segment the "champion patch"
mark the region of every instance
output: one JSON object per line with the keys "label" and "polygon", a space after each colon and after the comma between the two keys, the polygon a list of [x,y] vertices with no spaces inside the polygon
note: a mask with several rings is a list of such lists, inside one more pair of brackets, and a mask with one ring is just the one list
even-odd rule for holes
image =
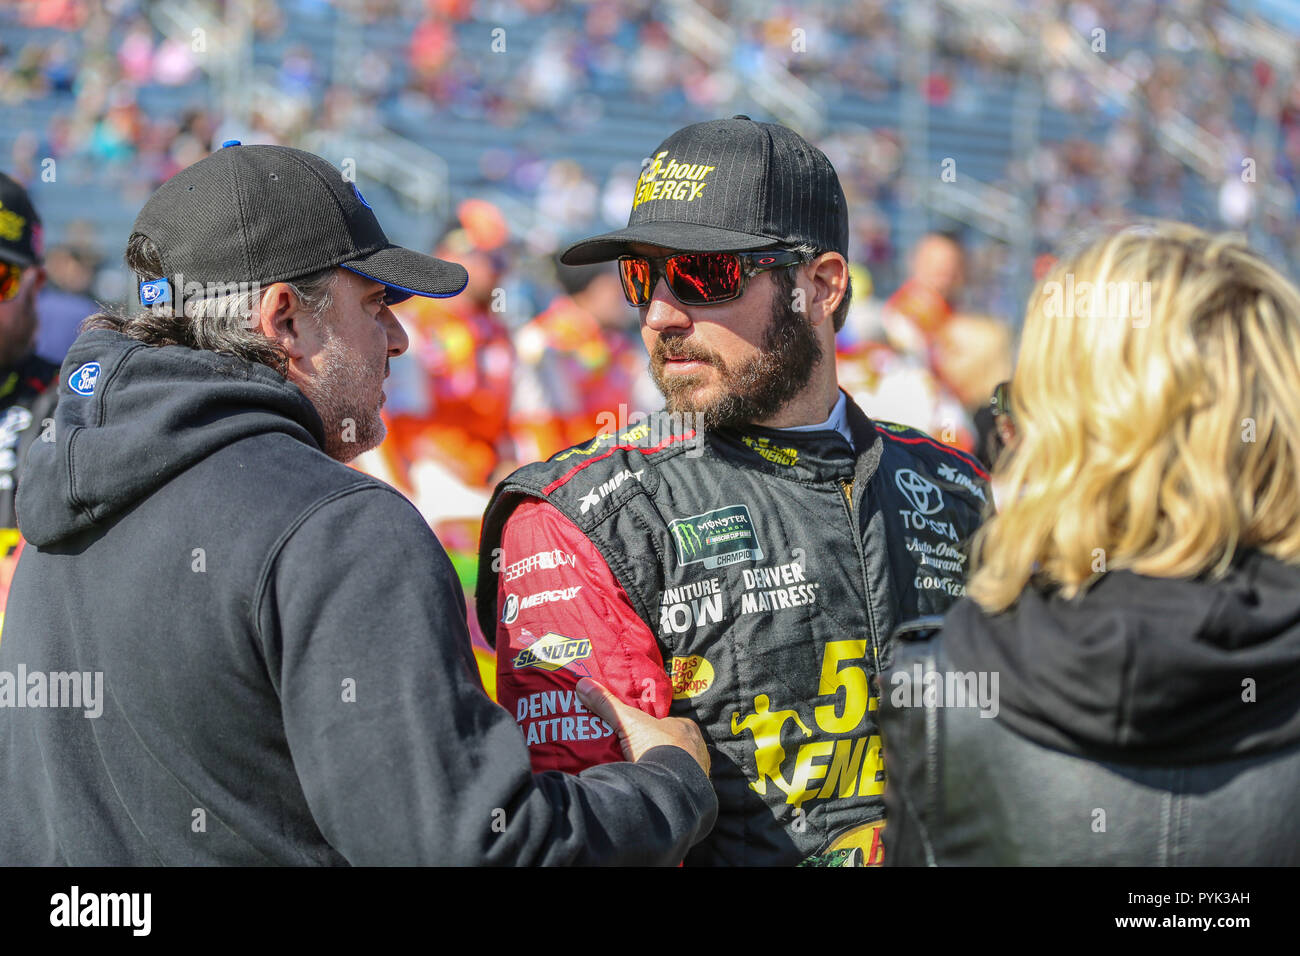
{"label": "champion patch", "polygon": [[85,396],[89,396],[93,394],[101,368],[99,362],[90,362],[84,364],[73,372],[69,378],[68,385],[73,392]]}
{"label": "champion patch", "polygon": [[747,505],[738,504],[670,522],[669,530],[677,549],[678,563],[683,566],[701,562],[710,570],[739,562],[761,560],[764,556]]}

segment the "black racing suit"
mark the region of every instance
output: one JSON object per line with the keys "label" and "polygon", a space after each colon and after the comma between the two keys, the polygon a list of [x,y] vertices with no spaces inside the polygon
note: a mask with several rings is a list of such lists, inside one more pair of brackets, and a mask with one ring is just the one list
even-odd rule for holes
{"label": "black racing suit", "polygon": [[30,444],[44,434],[48,442],[53,440],[53,416],[57,398],[56,377],[60,367],[31,353],[10,368],[0,370],[0,622],[1,626],[9,587],[22,539],[17,524],[14,503],[20,464]]}
{"label": "black racing suit", "polygon": [[811,858],[879,862],[884,772],[876,719],[877,689],[868,683],[889,658],[888,636],[899,622],[944,611],[964,590],[966,543],[982,518],[989,492],[977,461],[910,428],[873,422],[850,400],[847,417],[856,452],[837,431],[789,432],[756,427],[698,435],[665,415],[521,469],[501,484],[488,508],[482,540],[478,610],[483,631],[498,640],[498,700],[517,717],[538,768],[577,770],[619,758],[617,742],[591,725],[570,692],[580,675],[598,677],[624,699],[656,715],[688,716],[699,722],[713,754],[712,776],[721,806],[715,830],[687,857],[687,863],[792,864]]}

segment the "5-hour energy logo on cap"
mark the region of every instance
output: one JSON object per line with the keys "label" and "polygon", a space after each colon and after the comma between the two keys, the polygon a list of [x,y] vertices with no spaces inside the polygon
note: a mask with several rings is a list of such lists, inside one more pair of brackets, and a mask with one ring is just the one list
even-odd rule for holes
{"label": "5-hour energy logo on cap", "polygon": [[693,201],[701,195],[707,183],[707,176],[718,167],[710,165],[681,163],[667,158],[667,150],[657,154],[639,177],[634,198],[633,209],[637,208],[641,203],[658,199],[667,199],[679,201]]}

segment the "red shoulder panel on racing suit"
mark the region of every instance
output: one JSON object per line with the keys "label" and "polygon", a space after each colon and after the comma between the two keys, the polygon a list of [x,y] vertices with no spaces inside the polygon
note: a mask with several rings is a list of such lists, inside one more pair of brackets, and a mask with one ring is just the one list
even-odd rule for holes
{"label": "red shoulder panel on racing suit", "polygon": [[498,701],[514,715],[527,740],[535,771],[556,770],[575,773],[594,765],[624,759],[616,736],[604,721],[586,711],[573,690],[582,675],[598,679],[623,701],[659,718],[668,714],[672,691],[656,638],[636,612],[602,556],[588,538],[556,508],[538,499],[521,503],[506,522],[502,540],[502,572],[498,580],[498,607],[501,611],[496,631]]}

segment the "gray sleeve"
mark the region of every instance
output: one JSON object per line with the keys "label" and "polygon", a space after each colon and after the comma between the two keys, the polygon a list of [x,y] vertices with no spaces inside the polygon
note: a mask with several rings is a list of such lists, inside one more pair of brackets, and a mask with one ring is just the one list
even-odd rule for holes
{"label": "gray sleeve", "polygon": [[599,766],[576,776],[532,773],[526,746],[512,716],[489,699],[481,688],[469,641],[462,590],[443,548],[412,506],[389,488],[367,483],[336,495],[311,510],[287,537],[267,573],[256,611],[271,678],[278,688],[289,748],[310,809],[324,837],[352,864],[530,865],[535,864],[675,864],[712,828],[718,805],[708,777],[683,749],[658,747],[636,763]]}

